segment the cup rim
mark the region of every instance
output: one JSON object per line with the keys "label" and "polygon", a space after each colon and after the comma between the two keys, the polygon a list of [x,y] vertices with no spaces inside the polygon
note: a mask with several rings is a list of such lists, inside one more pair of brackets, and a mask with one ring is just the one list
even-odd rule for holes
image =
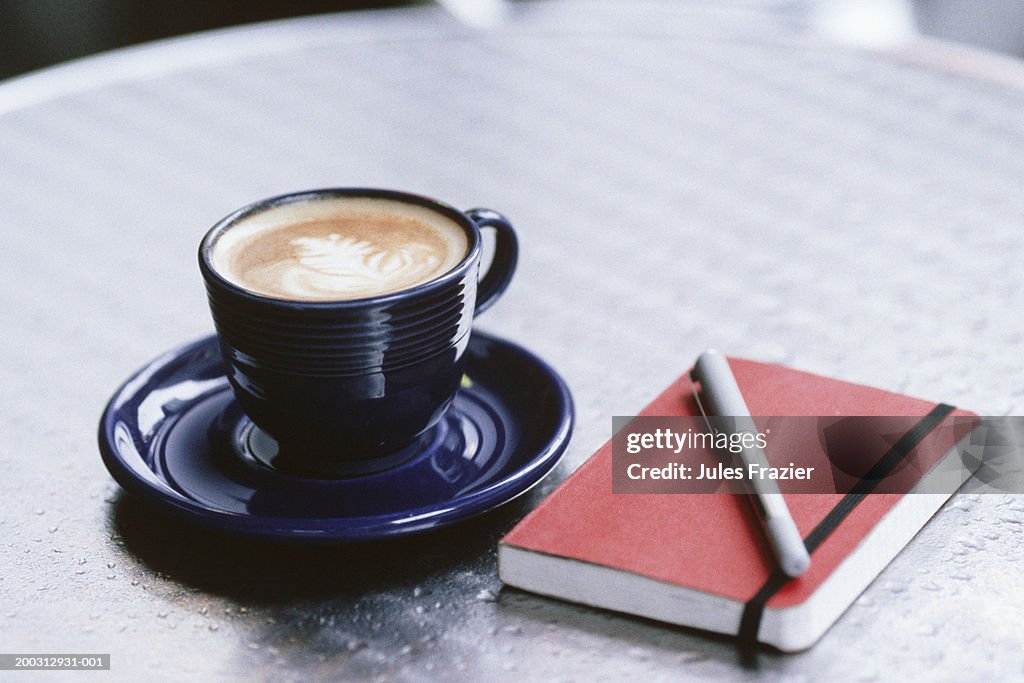
{"label": "cup rim", "polygon": [[[481,249],[479,228],[466,213],[446,203],[424,195],[391,189],[360,187],[333,187],[290,192],[252,202],[220,219],[206,232],[199,245],[199,266],[204,279],[211,281],[235,295],[251,301],[295,309],[319,310],[356,309],[370,305],[385,304],[433,292],[443,288],[460,279],[478,256]],[[283,205],[337,197],[385,199],[427,208],[452,220],[464,230],[469,240],[469,247],[464,256],[455,266],[432,280],[390,293],[355,299],[323,300],[310,301],[281,298],[254,292],[231,281],[217,271],[212,262],[212,249],[218,237],[239,222],[267,210]]]}

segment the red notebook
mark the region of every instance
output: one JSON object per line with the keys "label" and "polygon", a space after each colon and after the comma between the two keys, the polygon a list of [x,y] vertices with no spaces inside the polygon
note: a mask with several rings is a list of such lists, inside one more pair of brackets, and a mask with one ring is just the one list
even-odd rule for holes
{"label": "red notebook", "polygon": [[[852,494],[786,493],[786,501],[813,560],[808,573],[789,580],[777,570],[747,496],[734,494],[613,494],[611,440],[503,538],[498,551],[499,577],[508,585],[567,600],[771,644],[787,652],[810,647],[924,525],[952,493],[932,493],[872,493],[850,500]],[[967,432],[933,427],[972,413],[890,392],[758,362],[730,358],[730,365],[753,416],[919,416],[930,425],[908,447],[908,454],[925,464],[922,487],[947,458],[956,457]],[[685,373],[639,414],[646,416],[695,416],[700,415]],[[820,458],[821,445],[810,441],[787,445],[789,459],[799,460],[801,448],[811,460]]]}

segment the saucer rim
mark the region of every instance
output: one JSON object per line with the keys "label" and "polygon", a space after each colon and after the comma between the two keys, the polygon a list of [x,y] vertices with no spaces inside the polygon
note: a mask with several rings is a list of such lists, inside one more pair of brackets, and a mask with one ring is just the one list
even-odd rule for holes
{"label": "saucer rim", "polygon": [[180,345],[150,360],[124,380],[108,401],[99,420],[98,441],[102,460],[115,481],[128,492],[180,519],[234,535],[303,543],[340,543],[370,541],[422,533],[460,522],[496,509],[526,494],[557,466],[569,444],[575,422],[574,402],[564,379],[545,361],[518,343],[473,329],[470,343],[498,343],[537,367],[555,390],[555,405],[559,415],[552,434],[524,465],[478,489],[446,500],[385,514],[314,518],[250,515],[211,508],[178,492],[141,461],[134,466],[113,447],[115,414],[139,389],[136,385],[143,376],[152,376],[177,359],[204,346],[217,344],[216,335],[209,335]]}

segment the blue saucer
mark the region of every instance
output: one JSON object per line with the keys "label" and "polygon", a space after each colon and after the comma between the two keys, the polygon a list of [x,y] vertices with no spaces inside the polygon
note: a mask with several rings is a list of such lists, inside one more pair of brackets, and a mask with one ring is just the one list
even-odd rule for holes
{"label": "blue saucer", "polygon": [[253,429],[236,403],[224,373],[217,339],[211,336],[163,355],[142,368],[119,389],[105,409],[99,426],[99,445],[106,467],[122,487],[177,515],[207,527],[254,536],[312,542],[340,542],[379,539],[430,530],[489,511],[527,491],[553,469],[568,444],[573,422],[572,400],[566,385],[553,369],[520,346],[475,331],[466,353],[465,380],[444,418],[414,444],[399,465],[383,471],[333,480],[284,475],[238,446]]}

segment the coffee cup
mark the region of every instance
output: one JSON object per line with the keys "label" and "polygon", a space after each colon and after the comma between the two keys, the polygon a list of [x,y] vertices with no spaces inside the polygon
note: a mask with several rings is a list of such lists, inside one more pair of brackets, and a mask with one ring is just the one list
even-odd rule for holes
{"label": "coffee cup", "polygon": [[[514,273],[518,251],[515,230],[501,214],[483,208],[463,212],[441,202],[414,194],[379,189],[341,188],[292,193],[255,202],[223,218],[208,231],[199,247],[199,263],[230,384],[241,407],[253,424],[238,428],[238,448],[268,465],[290,474],[344,477],[394,466],[416,449],[416,444],[449,408],[462,379],[462,358],[469,342],[473,317],[498,300]],[[481,277],[482,229],[494,231],[494,257]]]}

